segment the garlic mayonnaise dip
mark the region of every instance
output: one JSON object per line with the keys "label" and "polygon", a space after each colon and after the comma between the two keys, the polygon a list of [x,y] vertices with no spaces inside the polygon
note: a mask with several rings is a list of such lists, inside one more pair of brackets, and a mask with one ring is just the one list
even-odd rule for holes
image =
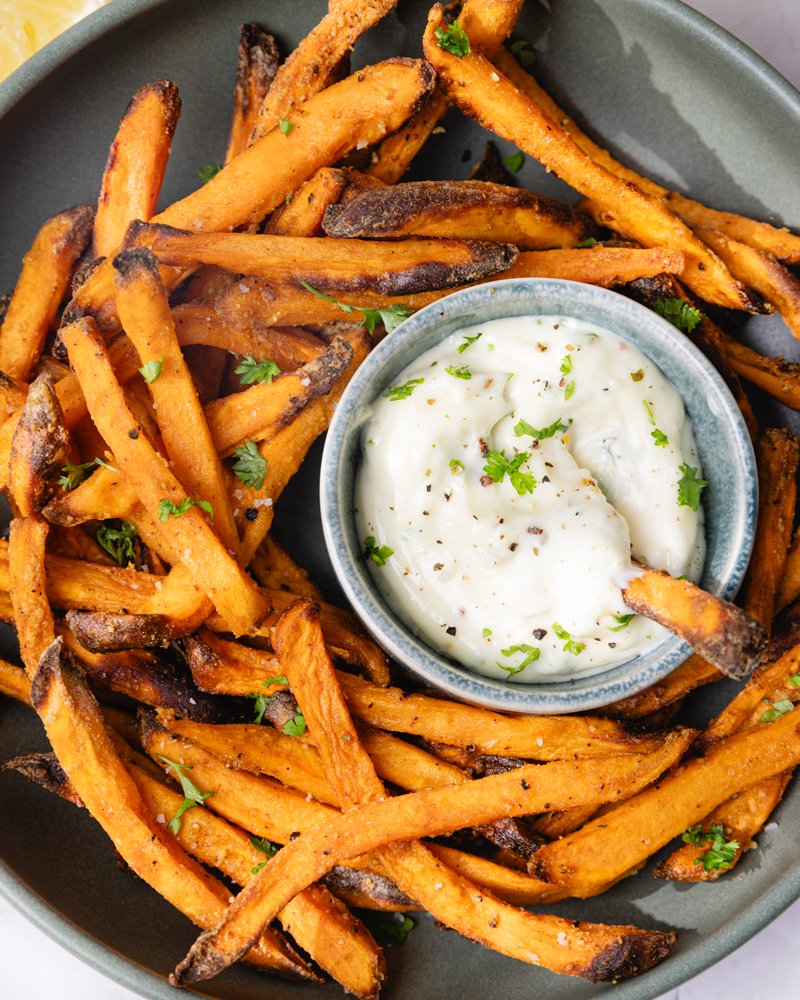
{"label": "garlic mayonnaise dip", "polygon": [[415,361],[370,408],[362,434],[362,460],[356,477],[355,518],[373,576],[390,607],[428,644],[467,667],[491,677],[526,682],[590,672],[627,659],[665,637],[664,628],[626,609],[619,590],[636,574],[634,560],[697,581],[705,556],[702,507],[693,510],[699,489],[678,488],[681,480],[702,478],[694,438],[679,394],[643,352],[606,329],[567,316],[505,318],[459,330]]}

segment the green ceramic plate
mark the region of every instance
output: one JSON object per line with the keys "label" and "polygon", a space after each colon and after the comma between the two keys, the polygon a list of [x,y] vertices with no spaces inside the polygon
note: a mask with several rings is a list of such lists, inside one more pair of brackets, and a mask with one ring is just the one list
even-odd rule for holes
{"label": "green ceramic plate", "polygon": [[[518,32],[534,45],[540,78],[592,133],[637,167],[714,205],[800,227],[796,137],[800,132],[800,95],[747,48],[681,3],[661,0],[528,0]],[[285,53],[316,23],[325,6],[322,0],[116,0],[39,53],[0,88],[0,198],[3,238],[0,242],[0,289],[13,286],[21,257],[44,217],[68,205],[93,200],[117,121],[134,89],[155,78],[170,77],[178,84],[185,104],[163,195],[167,203],[196,186],[198,168],[223,156],[239,23],[256,19],[277,34]],[[0,889],[32,920],[81,958],[146,997],[175,998],[163,978],[194,940],[195,930],[146,886],[117,868],[109,841],[87,815],[10,775],[0,775]],[[651,879],[652,864],[599,899],[560,904],[557,910],[572,917],[678,928],[681,943],[661,968],[614,989],[615,1000],[645,1000],[677,985],[737,947],[800,895],[800,845],[791,831],[800,827],[800,789],[793,788],[776,815],[780,827],[764,834],[733,875],[712,886],[674,886]],[[612,989],[552,975],[473,946],[424,917],[403,947],[390,949],[387,997],[401,1000],[547,997],[551,1000],[587,1000]],[[300,561],[333,586],[319,529],[314,471],[312,463],[283,504],[283,530]],[[482,149],[485,135],[453,113],[413,172],[419,177],[464,177]],[[354,63],[372,62],[386,54],[417,54],[426,4],[400,0],[399,10],[357,47]],[[233,1000],[341,997],[334,984],[314,991],[238,968],[207,984],[205,995]],[[39,725],[30,712],[4,701],[0,706],[0,759],[45,746]],[[790,355],[794,348],[778,320],[748,321],[746,335]],[[520,176],[522,183],[549,194],[575,198],[565,187],[528,162]],[[719,688],[702,694],[690,710],[705,718],[727,695]],[[7,636],[2,655],[13,655],[13,641]]]}

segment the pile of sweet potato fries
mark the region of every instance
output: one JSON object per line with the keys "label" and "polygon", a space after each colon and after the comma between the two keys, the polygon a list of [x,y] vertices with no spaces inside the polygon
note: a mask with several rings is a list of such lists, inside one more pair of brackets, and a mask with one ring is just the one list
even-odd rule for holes
{"label": "pile of sweet potato fries", "polygon": [[[184,199],[154,214],[181,105],[175,86],[158,80],[134,94],[111,148],[96,206],[70,208],[44,223],[27,255],[0,327],[0,479],[13,511],[9,539],[0,543],[0,617],[16,628],[24,668],[0,661],[0,692],[33,706],[53,750],[5,764],[89,811],[130,868],[204,931],[173,974],[177,986],[210,978],[235,961],[315,983],[325,971],[356,997],[376,997],[385,977],[384,954],[352,908],[404,912],[422,909],[471,940],[530,964],[596,981],[618,980],[644,972],[668,955],[674,932],[567,920],[539,905],[603,892],[678,838],[656,876],[681,881],[713,880],[732,870],[779,800],[800,758],[800,650],[795,602],[800,595],[800,535],[793,536],[799,440],[785,428],[758,428],[742,379],[796,410],[800,405],[800,367],[746,348],[705,316],[706,308],[777,312],[800,338],[800,283],[786,266],[800,262],[800,237],[761,222],[710,209],[631,171],[585,135],[507,48],[522,0],[465,0],[458,10],[433,6],[423,40],[424,59],[393,58],[349,74],[348,54],[360,35],[393,10],[394,0],[331,0],[328,13],[283,63],[272,38],[255,25],[243,26],[226,163]],[[620,287],[674,320],[717,365],[738,401],[757,448],[761,494],[755,555],[737,608],[652,569],[629,585],[626,602],[688,638],[698,652],[660,684],[590,716],[506,716],[414,690],[346,611],[329,605],[271,534],[275,503],[328,421],[348,380],[377,337],[453,288],[495,277],[552,276]],[[585,199],[575,208],[515,187],[492,145],[469,180],[401,183],[406,169],[451,104],[556,173]],[[684,695],[724,675],[745,676],[758,665],[738,694],[702,732],[676,722]],[[233,901],[220,873],[242,888]]]}

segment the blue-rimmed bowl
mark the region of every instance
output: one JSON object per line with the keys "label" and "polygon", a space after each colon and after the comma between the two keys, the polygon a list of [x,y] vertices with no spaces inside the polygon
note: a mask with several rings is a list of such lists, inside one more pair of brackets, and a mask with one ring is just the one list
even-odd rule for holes
{"label": "blue-rimmed bowl", "polygon": [[458,291],[414,314],[374,349],[344,392],[327,435],[320,482],[323,527],[329,555],[342,588],[364,625],[388,654],[428,684],[463,700],[502,710],[531,713],[560,713],[582,711],[604,706],[654,684],[685,660],[692,651],[686,643],[673,635],[647,651],[591,675],[532,683],[510,683],[477,674],[431,648],[399,619],[380,594],[365,560],[354,517],[354,480],[360,457],[361,432],[368,405],[423,353],[462,327],[511,316],[564,315],[600,325],[622,336],[649,357],[681,394],[693,428],[707,489],[703,491],[707,553],[701,587],[730,600],[743,580],[752,548],[758,501],[757,473],[750,438],[738,407],[721,377],[699,350],[678,330],[650,310],[613,291],[571,281],[548,279],[507,279]]}

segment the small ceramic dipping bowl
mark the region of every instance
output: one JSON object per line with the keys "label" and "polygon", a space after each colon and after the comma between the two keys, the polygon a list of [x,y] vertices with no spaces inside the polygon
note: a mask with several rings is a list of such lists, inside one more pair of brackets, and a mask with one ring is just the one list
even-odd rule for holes
{"label": "small ceramic dipping bowl", "polygon": [[617,293],[581,283],[551,279],[507,279],[458,291],[412,315],[372,351],[344,392],[327,435],[321,469],[321,504],[326,545],[340,584],[364,626],[389,655],[424,682],[456,698],[490,708],[521,713],[565,713],[595,709],[635,693],[659,681],[688,657],[691,651],[684,641],[673,635],[637,655],[592,674],[530,683],[511,683],[486,677],[455,662],[425,643],[387,605],[371,575],[354,518],[354,480],[360,458],[361,432],[371,404],[419,356],[462,327],[512,316],[569,316],[607,328],[637,347],[656,364],[681,395],[693,427],[703,475],[708,484],[703,493],[707,554],[700,586],[727,599],[734,597],[743,579],[752,548],[757,509],[757,476],[751,441],[737,405],[717,371],[684,334],[650,310]]}

